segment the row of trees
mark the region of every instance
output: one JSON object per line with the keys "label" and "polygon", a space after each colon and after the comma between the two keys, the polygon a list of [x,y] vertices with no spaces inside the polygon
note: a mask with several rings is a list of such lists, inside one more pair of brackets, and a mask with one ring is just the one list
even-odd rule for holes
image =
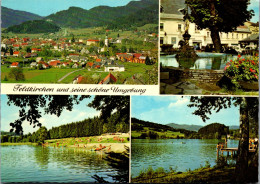
{"label": "row of trees", "polygon": [[50,139],[56,139],[72,137],[79,137],[96,136],[100,135],[104,133],[117,133],[115,132],[127,133],[129,130],[129,124],[127,124],[127,117],[122,117],[121,118],[120,113],[117,113],[109,117],[107,122],[106,122],[102,119],[97,117],[86,119],[82,121],[70,123],[65,125],[57,126],[59,127],[54,127],[49,130],[48,131],[46,127],[42,127],[35,132],[24,135],[17,136],[11,135],[2,135],[1,138],[2,142],[9,142],[13,143],[22,142],[30,142],[41,143],[45,141],[43,140]]}

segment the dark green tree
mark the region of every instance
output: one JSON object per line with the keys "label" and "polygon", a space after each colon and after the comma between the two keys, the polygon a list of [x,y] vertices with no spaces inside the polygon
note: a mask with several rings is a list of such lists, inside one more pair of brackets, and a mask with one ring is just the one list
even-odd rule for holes
{"label": "dark green tree", "polygon": [[103,40],[102,39],[99,43],[99,47],[101,47],[101,48],[105,46],[103,45],[105,45]]}
{"label": "dark green tree", "polygon": [[211,32],[211,36],[216,52],[221,52],[221,41],[219,35],[220,32],[225,32],[227,33],[235,30],[238,26],[243,25],[244,22],[249,21],[254,14],[252,10],[247,9],[250,2],[249,0],[219,0],[186,0],[185,3],[187,4],[191,11],[190,15],[187,15],[183,18],[188,18],[189,20],[197,25],[199,29],[209,28]]}
{"label": "dark green tree", "polygon": [[37,136],[38,134],[38,139],[40,143],[44,143],[44,142],[48,137],[48,132],[46,127],[41,127],[40,129],[36,131]]}
{"label": "dark green tree", "polygon": [[121,48],[121,52],[123,53],[127,52],[127,50],[126,46],[123,45]]}
{"label": "dark green tree", "polygon": [[13,56],[13,48],[11,46],[9,50],[11,56],[12,54]]}
{"label": "dark green tree", "polygon": [[9,75],[10,78],[13,78],[17,81],[21,81],[25,80],[25,77],[23,73],[23,69],[19,67],[15,68],[11,68],[11,69],[8,75]]}
{"label": "dark green tree", "polygon": [[74,33],[73,35],[71,41],[73,44],[75,41]]}
{"label": "dark green tree", "polygon": [[214,111],[218,112],[223,109],[230,108],[232,105],[240,107],[240,137],[238,151],[238,155],[235,172],[236,172],[236,181],[239,183],[243,183],[247,182],[251,178],[247,178],[248,172],[249,142],[249,119],[254,119],[256,123],[255,127],[259,125],[257,124],[258,120],[258,111],[259,107],[258,106],[259,102],[258,98],[248,97],[239,97],[235,98],[227,97],[191,97],[190,100],[191,103],[187,106],[197,108],[193,114],[200,116],[204,122],[209,119],[208,115],[209,115]]}
{"label": "dark green tree", "polygon": [[26,51],[27,53],[31,53],[31,48],[30,47],[26,47]]}
{"label": "dark green tree", "polygon": [[148,56],[146,56],[145,63],[147,65],[152,65],[153,63]]}

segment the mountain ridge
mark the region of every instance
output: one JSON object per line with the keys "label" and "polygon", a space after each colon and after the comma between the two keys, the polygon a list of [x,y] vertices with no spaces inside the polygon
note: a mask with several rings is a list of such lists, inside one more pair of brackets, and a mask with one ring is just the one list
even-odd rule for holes
{"label": "mountain ridge", "polygon": [[1,26],[2,28],[6,28],[14,25],[18,25],[24,22],[32,20],[39,20],[43,18],[43,17],[36,14],[25,11],[16,10],[2,6],[1,7],[1,16],[2,22]]}

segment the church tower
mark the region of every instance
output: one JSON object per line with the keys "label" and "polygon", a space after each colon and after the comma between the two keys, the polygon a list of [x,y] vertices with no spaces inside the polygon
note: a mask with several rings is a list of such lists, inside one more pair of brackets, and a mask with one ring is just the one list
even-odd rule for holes
{"label": "church tower", "polygon": [[106,47],[110,47],[109,46],[108,33],[106,33],[105,44]]}

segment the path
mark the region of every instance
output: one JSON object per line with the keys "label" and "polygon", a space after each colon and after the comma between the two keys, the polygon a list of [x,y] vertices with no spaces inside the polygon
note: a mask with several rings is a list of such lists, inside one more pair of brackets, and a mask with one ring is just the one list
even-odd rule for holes
{"label": "path", "polygon": [[57,81],[58,82],[60,82],[68,76],[73,73],[84,69],[85,68],[77,70],[76,70],[68,73]]}

